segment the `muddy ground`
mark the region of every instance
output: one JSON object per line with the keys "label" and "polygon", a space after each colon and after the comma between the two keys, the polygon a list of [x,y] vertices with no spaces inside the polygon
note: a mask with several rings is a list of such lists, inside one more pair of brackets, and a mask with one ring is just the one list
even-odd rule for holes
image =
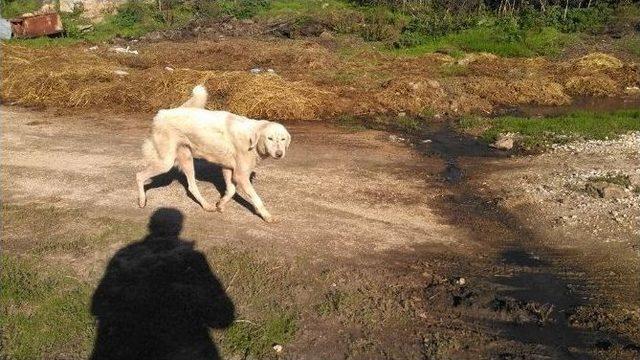
{"label": "muddy ground", "polygon": [[[187,194],[182,175],[176,172],[155,180],[148,192],[148,208],[137,209],[133,174],[141,166],[139,145],[150,129],[148,115],[115,116],[100,112],[72,116],[2,107],[2,139],[3,250],[6,255],[39,260],[94,288],[115,252],[144,235],[150,214],[158,207],[171,205],[186,215],[184,237],[195,241],[197,249],[204,253],[237,307],[237,321],[258,323],[267,308],[294,314],[295,330],[277,354],[268,343],[266,352],[238,351],[223,329],[214,335],[225,357],[273,357],[318,359],[421,358],[571,359],[594,358],[640,358],[640,240],[638,234],[638,194],[629,193],[621,201],[589,197],[579,190],[589,172],[613,169],[633,173],[640,162],[636,137],[617,143],[589,145],[590,151],[564,147],[547,154],[516,158],[455,133],[444,122],[423,134],[424,140],[412,146],[385,132],[348,129],[314,123],[288,123],[294,140],[286,159],[261,163],[253,183],[278,222],[267,225],[251,212],[251,206],[239,196],[225,213],[206,213]],[[197,171],[204,196],[215,200],[223,190],[217,168],[199,161]],[[59,358],[85,357],[92,347],[88,345],[75,352],[57,348]],[[111,235],[77,238],[68,234],[93,234],[106,224],[115,224]],[[252,258],[236,269],[233,256],[219,256],[221,249]]]}

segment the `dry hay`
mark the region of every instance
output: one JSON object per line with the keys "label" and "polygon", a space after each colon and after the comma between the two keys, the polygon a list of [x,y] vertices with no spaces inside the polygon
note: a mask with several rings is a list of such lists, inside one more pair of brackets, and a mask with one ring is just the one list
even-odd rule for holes
{"label": "dry hay", "polygon": [[596,70],[601,69],[617,69],[623,67],[623,62],[620,60],[608,54],[602,53],[592,53],[587,55],[586,55],[576,61],[575,64],[579,67]]}
{"label": "dry hay", "polygon": [[325,110],[324,104],[329,97],[329,93],[302,82],[289,82],[277,75],[268,74],[250,76],[240,83],[236,84],[235,90],[228,95],[228,106],[231,111],[255,118],[290,120],[311,119],[319,119]]}
{"label": "dry hay", "polygon": [[443,90],[439,82],[433,80],[412,82],[404,80],[402,81],[394,81],[387,85],[385,89],[375,95],[375,99],[384,109],[396,111],[405,111],[415,114],[422,112],[427,108],[435,111],[447,110],[449,106],[446,98],[446,94]]}
{"label": "dry hay", "polygon": [[549,105],[562,105],[570,103],[571,99],[564,91],[563,86],[546,78],[526,79],[512,81],[497,79],[489,77],[476,77],[468,80],[467,87],[471,93],[487,100],[493,104],[500,105],[528,104]]}
{"label": "dry hay", "polygon": [[281,73],[297,70],[301,73],[305,71],[333,67],[337,61],[335,56],[325,48],[313,43],[299,41],[283,42],[276,42],[263,40],[233,39],[233,41],[205,41],[176,43],[172,42],[164,42],[141,45],[138,49],[140,53],[137,57],[106,52],[105,56],[116,61],[123,66],[141,69],[157,66],[182,67],[198,70],[247,71],[253,68],[272,68]]}
{"label": "dry hay", "polygon": [[577,95],[596,96],[600,97],[609,96],[614,96],[619,94],[619,89],[615,81],[603,74],[596,74],[598,75],[584,76],[574,76],[569,78],[566,83],[565,86],[567,90],[570,94]]}
{"label": "dry hay", "polygon": [[[211,94],[210,108],[226,109],[247,116],[276,120],[319,119],[325,110],[324,104],[329,94],[303,82],[288,81],[274,74],[254,75],[244,71],[202,71],[187,69],[168,71],[161,67],[154,67],[142,70],[122,68],[112,59],[106,59],[78,48],[37,50],[3,44],[3,57],[2,100],[25,105],[38,105],[75,108],[97,108],[150,112],[179,105],[188,98],[191,90],[196,84],[205,84]],[[114,70],[123,70],[129,73],[125,76],[117,75]]]}

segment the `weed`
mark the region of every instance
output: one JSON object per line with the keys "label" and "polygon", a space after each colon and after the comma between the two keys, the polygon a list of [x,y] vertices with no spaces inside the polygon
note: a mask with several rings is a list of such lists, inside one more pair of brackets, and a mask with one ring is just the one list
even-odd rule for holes
{"label": "weed", "polygon": [[459,64],[455,63],[446,63],[442,65],[441,64],[439,71],[442,76],[447,77],[464,76],[468,74],[469,72],[468,68],[464,65]]}
{"label": "weed", "polygon": [[606,175],[589,177],[587,181],[594,182],[604,182],[612,184],[618,185],[624,188],[628,188],[631,187],[631,183],[629,175],[612,173],[607,173]]}
{"label": "weed", "polygon": [[396,121],[391,125],[402,133],[412,134],[416,134],[420,132],[423,127],[422,122],[418,118],[407,116],[399,116]]}
{"label": "weed", "polygon": [[352,115],[341,115],[336,119],[335,123],[339,126],[346,129],[353,131],[359,131],[366,130],[366,127],[361,120],[356,117]]}

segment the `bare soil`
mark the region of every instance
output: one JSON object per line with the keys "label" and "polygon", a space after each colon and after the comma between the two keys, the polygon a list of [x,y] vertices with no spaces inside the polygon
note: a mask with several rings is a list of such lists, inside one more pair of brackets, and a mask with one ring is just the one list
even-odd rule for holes
{"label": "bare soil", "polygon": [[[565,188],[573,173],[587,172],[594,168],[630,171],[638,165],[638,149],[579,153],[567,149],[533,157],[513,158],[451,131],[444,123],[423,136],[432,141],[411,146],[379,131],[355,131],[314,123],[288,123],[294,142],[285,160],[263,162],[253,183],[278,222],[266,225],[251,210],[251,206],[239,196],[225,213],[206,213],[187,194],[184,177],[177,171],[155,180],[150,187],[147,209],[136,208],[134,173],[141,165],[140,146],[151,121],[146,115],[117,116],[104,113],[59,116],[54,113],[2,107],[2,207],[72,211],[67,217],[32,217],[30,221],[18,221],[10,211],[3,211],[3,248],[7,254],[44,259],[48,264],[71,267],[74,277],[96,285],[113,253],[137,238],[122,238],[67,251],[45,251],[40,246],[48,240],[28,236],[44,228],[53,234],[62,227],[90,233],[93,219],[130,223],[143,233],[152,210],[162,206],[176,207],[186,215],[184,235],[206,254],[219,247],[246,251],[270,265],[274,274],[286,269],[280,288],[272,291],[275,300],[298,312],[297,332],[280,355],[286,358],[497,358],[501,359],[578,358],[638,358],[640,354],[640,256],[637,229],[637,194],[620,203],[585,197]],[[200,161],[196,170],[203,195],[214,200],[224,191],[218,168]],[[235,276],[222,278],[233,300],[246,297]],[[239,314],[252,315],[252,305],[238,300]],[[626,214],[619,223],[605,216],[610,210]],[[214,270],[224,272],[225,263],[212,263]],[[567,225],[558,221],[568,214]]]}

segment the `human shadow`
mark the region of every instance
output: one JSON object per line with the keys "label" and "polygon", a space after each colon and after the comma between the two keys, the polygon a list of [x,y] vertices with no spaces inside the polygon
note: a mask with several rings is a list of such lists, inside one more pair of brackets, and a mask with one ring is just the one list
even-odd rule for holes
{"label": "human shadow", "polygon": [[235,317],[233,303],[212,271],[204,255],[194,248],[194,243],[179,238],[184,217],[178,210],[170,208],[159,208],[151,217],[149,223],[149,233],[146,237],[119,250],[110,261],[92,299],[91,311],[97,321],[97,334],[91,359],[219,359],[219,353],[209,333],[209,329],[222,329],[231,325]]}
{"label": "human shadow", "polygon": [[[197,181],[204,181],[213,184],[221,196],[226,192],[226,185],[222,174],[221,167],[215,164],[202,159],[194,159],[194,167]],[[153,177],[151,182],[145,185],[145,191],[170,185],[175,180],[179,181],[187,193],[187,196],[196,203],[199,203],[188,190],[188,184],[185,175],[178,169],[174,167],[169,172]],[[255,214],[258,215],[252,204],[237,193],[233,197],[234,201]],[[252,183],[256,175],[253,171],[250,177]]]}

